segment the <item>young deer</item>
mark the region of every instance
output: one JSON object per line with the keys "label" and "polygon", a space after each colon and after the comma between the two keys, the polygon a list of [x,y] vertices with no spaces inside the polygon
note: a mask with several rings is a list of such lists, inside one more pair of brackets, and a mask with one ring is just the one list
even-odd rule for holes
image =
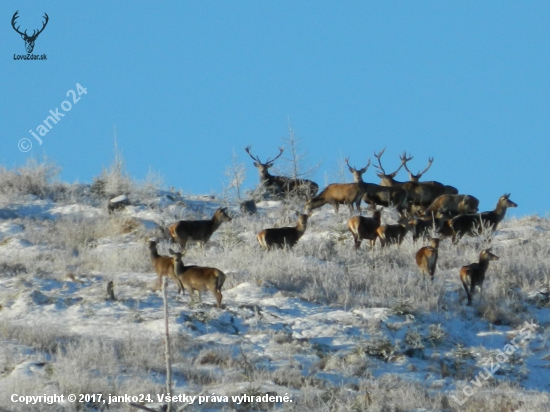
{"label": "young deer", "polygon": [[386,244],[396,244],[401,245],[402,242],[409,230],[409,226],[406,217],[397,224],[381,226],[376,230],[378,238],[380,239],[381,247],[385,247]]}
{"label": "young deer", "polygon": [[165,276],[169,276],[176,284],[178,288],[178,293],[181,293],[182,290],[179,279],[175,275],[173,259],[171,257],[159,255],[157,249],[157,241],[153,240],[149,240],[150,259],[153,266],[157,274],[158,278],[158,284],[157,288],[160,288],[162,284],[162,278]]}
{"label": "young deer", "polygon": [[499,259],[500,258],[490,252],[491,248],[482,250],[479,256],[479,262],[464,266],[460,269],[460,277],[468,298],[468,306],[471,306],[472,302],[472,298],[475,292],[475,287],[480,286],[480,297],[483,283],[485,278],[485,274],[488,268],[490,261]]}
{"label": "young deer", "polygon": [[416,262],[420,269],[423,274],[429,274],[433,282],[434,278],[438,256],[438,250],[440,239],[436,238],[430,238],[430,246],[422,247],[416,254]]}
{"label": "young deer", "polygon": [[287,247],[291,248],[295,245],[305,232],[307,225],[308,217],[312,214],[301,214],[296,211],[296,215],[298,216],[298,221],[296,227],[271,228],[262,230],[257,236],[257,239],[261,247],[267,250],[274,248],[283,248]]}
{"label": "young deer", "polygon": [[481,230],[484,226],[488,226],[492,231],[496,230],[499,223],[504,219],[507,209],[517,207],[517,204],[509,200],[510,194],[505,194],[499,198],[495,210],[474,214],[460,215],[453,218],[449,224],[454,233],[452,240],[454,242],[460,240],[461,237],[465,235],[473,236]]}
{"label": "young deer", "polygon": [[226,275],[221,271],[215,268],[190,265],[191,266],[185,266],[182,260],[183,253],[170,250],[173,256],[173,263],[176,276],[181,284],[189,293],[191,297],[191,303],[194,303],[194,293],[197,292],[200,304],[201,300],[200,292],[206,291],[210,291],[217,301],[217,307],[220,308],[223,296],[221,292],[221,289],[225,281]]}
{"label": "young deer", "polygon": [[220,208],[215,211],[213,216],[210,220],[180,221],[173,224],[169,227],[169,232],[173,241],[179,244],[182,250],[184,250],[188,241],[194,241],[200,243],[204,248],[204,244],[209,240],[212,235],[220,226],[224,222],[232,220],[227,212],[227,208]]}
{"label": "young deer", "polygon": [[380,226],[381,222],[381,210],[375,210],[372,218],[369,218],[361,216],[354,216],[348,220],[348,230],[352,233],[354,240],[354,247],[356,250],[360,248],[362,239],[370,240],[371,249],[373,248],[377,237],[377,230]]}

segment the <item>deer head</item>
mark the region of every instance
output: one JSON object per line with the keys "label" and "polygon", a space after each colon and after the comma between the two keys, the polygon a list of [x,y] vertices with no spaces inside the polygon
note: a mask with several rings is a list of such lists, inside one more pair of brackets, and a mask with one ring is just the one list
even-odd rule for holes
{"label": "deer head", "polygon": [[399,167],[392,173],[387,174],[382,166],[381,161],[381,157],[385,151],[385,148],[377,154],[375,152],[374,155],[378,161],[379,166],[374,166],[382,172],[377,172],[377,176],[381,179],[382,183],[380,184],[387,186],[392,186],[398,183],[393,180],[396,175],[400,169],[404,166],[407,161],[412,160],[405,158],[401,158],[401,163]]}
{"label": "deer head", "polygon": [[405,151],[400,157],[409,175],[411,183],[412,182],[419,182],[419,180],[422,176],[422,175],[428,171],[432,164],[434,159],[433,157],[429,158],[427,167],[421,172],[419,171],[416,175],[411,172],[408,168],[406,164],[406,163],[414,158],[411,156],[407,157],[406,152]]}
{"label": "deer head", "polygon": [[253,156],[250,151],[251,146],[246,146],[245,150],[254,161],[254,166],[258,169],[262,179],[266,180],[269,175],[268,170],[270,168],[273,166],[275,160],[279,158],[282,154],[285,148],[279,148],[280,152],[275,158],[271,160],[268,158],[266,162],[264,163],[261,162],[258,156]]}
{"label": "deer head", "polygon": [[19,29],[20,26],[16,27],[16,20],[19,16],[18,15],[18,11],[16,11],[12,18],[12,26],[17,33],[21,35],[22,38],[25,42],[25,47],[28,54],[33,52],[35,42],[39,34],[43,31],[47,24],[49,20],[48,14],[44,13],[45,20],[41,29],[39,30],[34,30],[32,35],[30,37],[27,33],[27,29],[25,32],[21,32]]}
{"label": "deer head", "polygon": [[363,182],[362,176],[367,170],[371,163],[370,159],[369,157],[368,162],[365,167],[361,169],[357,169],[349,164],[349,157],[345,157],[345,161],[350,171],[353,175],[354,177],[354,182]]}

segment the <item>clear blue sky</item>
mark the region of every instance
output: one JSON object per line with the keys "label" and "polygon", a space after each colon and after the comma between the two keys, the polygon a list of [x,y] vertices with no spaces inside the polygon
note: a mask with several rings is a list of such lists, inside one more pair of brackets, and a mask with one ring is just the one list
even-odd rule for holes
{"label": "clear blue sky", "polygon": [[[290,123],[312,163],[323,162],[312,178],[324,187],[326,176],[335,176],[340,156],[350,156],[352,165],[363,166],[374,151],[387,147],[383,160],[387,170],[397,167],[402,150],[412,153],[411,170],[423,169],[431,155],[436,159],[424,178],[454,185],[462,192],[479,197],[481,210],[492,210],[499,196],[508,191],[519,205],[512,215],[545,214],[549,211],[550,61],[550,2],[546,1],[391,1],[115,1],[1,1],[0,10],[1,99],[0,104],[0,163],[9,166],[24,163],[27,157],[45,155],[63,167],[62,180],[88,182],[113,160],[113,125],[130,175],[143,180],[150,168],[162,174],[167,184],[195,194],[219,192],[226,179],[223,172],[231,162],[233,148],[247,169],[247,188],[258,183],[257,171],[242,148],[250,144],[261,159],[276,155]],[[64,100],[73,100],[65,95],[79,83],[89,91],[43,138],[42,146],[29,134]],[[10,25],[14,11],[19,10],[18,24],[29,32],[40,27],[44,11],[49,14],[49,24],[36,41],[34,54],[47,54],[47,61],[14,61],[13,54],[25,54],[24,42]],[[18,140],[29,137],[34,146],[27,154],[18,150]],[[372,166],[364,177],[367,181],[379,183]],[[397,179],[408,180],[406,173],[401,171]]]}

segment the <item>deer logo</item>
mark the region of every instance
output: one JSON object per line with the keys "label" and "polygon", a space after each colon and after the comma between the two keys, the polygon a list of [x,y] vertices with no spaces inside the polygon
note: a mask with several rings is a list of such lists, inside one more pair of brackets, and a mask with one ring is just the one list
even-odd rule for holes
{"label": "deer logo", "polygon": [[44,13],[45,20],[41,29],[39,30],[34,30],[32,35],[30,37],[27,33],[27,29],[25,32],[21,32],[19,29],[20,26],[16,27],[16,20],[19,16],[18,15],[18,11],[16,11],[13,16],[11,22],[12,26],[17,33],[21,35],[22,38],[25,42],[25,47],[28,54],[32,53],[34,48],[35,42],[40,33],[44,30],[49,20],[48,14]]}

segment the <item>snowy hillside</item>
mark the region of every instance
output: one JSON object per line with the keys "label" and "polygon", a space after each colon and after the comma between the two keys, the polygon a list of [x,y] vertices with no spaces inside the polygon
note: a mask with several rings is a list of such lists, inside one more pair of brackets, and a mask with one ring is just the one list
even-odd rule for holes
{"label": "snowy hillside", "polygon": [[[438,266],[433,284],[421,276],[413,257],[423,243],[408,236],[400,247],[353,250],[353,240],[345,225],[350,215],[344,207],[337,216],[329,206],[313,212],[305,234],[293,250],[265,252],[258,247],[255,235],[264,228],[294,224],[294,210],[304,205],[267,201],[258,203],[258,215],[242,215],[236,202],[226,203],[212,196],[183,197],[173,192],[154,191],[109,217],[104,203],[93,198],[89,185],[71,185],[60,196],[36,195],[3,196],[0,208],[0,410],[127,410],[135,410],[125,402],[108,404],[109,396],[151,394],[144,404],[155,411],[161,404],[156,394],[165,394],[163,292],[155,289],[157,277],[150,263],[146,239],[157,236],[161,254],[168,255],[169,244],[162,229],[178,219],[208,219],[219,206],[228,206],[233,220],[222,225],[204,249],[192,244],[184,257],[184,263],[215,267],[227,274],[221,310],[208,292],[203,293],[203,304],[190,305],[189,294],[177,295],[174,283],[168,282],[169,321],[172,357],[173,395],[197,396],[185,410],[410,411],[464,410],[469,411],[550,411],[550,341],[550,220],[536,216],[504,221],[492,237],[466,238],[454,246],[448,239],[441,242]],[[501,259],[490,264],[481,299],[476,295],[473,306],[468,308],[458,274],[461,266],[477,261],[480,250],[490,244]],[[61,394],[101,394],[106,401],[25,405],[11,400],[26,396]],[[265,395],[286,397],[287,402],[256,402]],[[395,212],[384,210],[383,223],[395,223]],[[107,282],[113,281],[115,300],[107,300]]]}

